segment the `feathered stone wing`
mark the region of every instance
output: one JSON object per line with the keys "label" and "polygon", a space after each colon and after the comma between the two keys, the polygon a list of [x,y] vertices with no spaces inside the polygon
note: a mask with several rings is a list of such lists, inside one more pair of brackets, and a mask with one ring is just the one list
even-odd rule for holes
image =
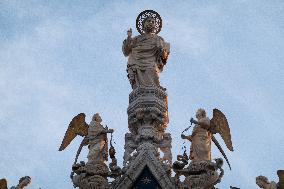
{"label": "feathered stone wing", "polygon": [[64,138],[60,147],[59,150],[60,151],[64,150],[71,142],[77,135],[84,136],[82,137],[87,136],[88,132],[88,125],[85,121],[85,114],[83,113],[81,113],[79,114],[73,118],[69,125],[64,137]]}
{"label": "feathered stone wing", "polygon": [[0,179],[0,189],[8,189],[7,186],[7,181],[4,177],[3,179]]}
{"label": "feathered stone wing", "polygon": [[227,147],[230,151],[233,151],[233,149],[231,137],[229,125],[227,120],[225,116],[221,111],[217,109],[213,109],[213,118],[211,120],[211,124],[213,124],[215,128],[214,128],[221,136],[225,143]]}

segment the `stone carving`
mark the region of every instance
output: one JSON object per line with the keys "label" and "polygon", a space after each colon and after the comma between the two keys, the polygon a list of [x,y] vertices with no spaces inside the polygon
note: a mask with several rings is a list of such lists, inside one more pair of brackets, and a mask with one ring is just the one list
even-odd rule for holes
{"label": "stone carving", "polygon": [[260,176],[256,177],[256,183],[260,188],[267,189],[277,189],[277,184],[273,181],[269,182],[267,178],[268,177],[263,176]]}
{"label": "stone carving", "polygon": [[122,50],[124,55],[128,56],[127,71],[129,80],[132,87],[134,89],[138,87],[160,86],[159,77],[159,73],[162,72],[164,66],[167,62],[168,56],[170,52],[170,47],[169,43],[166,43],[162,37],[158,36],[157,23],[161,19],[158,13],[154,11],[150,10],[140,14],[137,19],[142,23],[140,30],[142,34],[132,38],[132,29],[130,28],[127,32],[127,38],[123,42]]}
{"label": "stone carving", "polygon": [[[223,160],[220,158],[216,159],[215,158],[215,162],[213,162],[205,160],[191,161],[188,167],[181,169],[173,169],[176,173],[176,184],[180,187],[178,188],[199,189],[213,189],[216,184],[220,182],[222,177],[223,177],[224,173],[223,168],[222,170]],[[182,183],[179,179],[180,174],[185,176],[185,179]],[[220,173],[217,173],[219,169]]]}
{"label": "stone carving", "polygon": [[277,174],[279,178],[279,182],[276,184],[277,183],[273,181],[269,182],[268,178],[264,176],[259,175],[261,176],[256,177],[256,183],[260,188],[267,189],[284,189],[284,170],[279,170],[278,169]]}
{"label": "stone carving", "polygon": [[183,134],[181,135],[182,139],[186,139],[191,142],[190,151],[190,160],[204,160],[211,161],[211,140],[213,141],[220,151],[226,160],[230,168],[230,164],[223,150],[218,142],[215,138],[213,134],[219,133],[220,134],[229,150],[233,151],[233,148],[231,138],[230,129],[226,118],[224,114],[220,110],[216,109],[213,110],[213,118],[210,120],[207,116],[206,118],[206,113],[204,109],[198,109],[196,115],[197,121],[191,118],[190,122],[195,124],[192,134],[187,136]]}
{"label": "stone carving", "polygon": [[176,188],[170,176],[170,167],[164,164],[157,158],[156,153],[157,153],[156,148],[151,142],[143,142],[137,149],[137,155],[134,160],[129,163],[125,169],[125,171],[121,178],[115,182],[112,186],[113,189],[126,189],[133,188],[134,183],[140,175],[143,170],[147,166],[154,177],[158,182],[158,183],[161,187],[162,188],[172,189]]}
{"label": "stone carving", "polygon": [[284,189],[284,170],[279,170],[278,169],[277,174],[279,178],[279,182],[278,185],[279,189]]}
{"label": "stone carving", "polygon": [[138,142],[142,140],[155,139],[153,140],[160,141],[164,131],[168,122],[167,94],[161,88],[153,87],[140,87],[133,90],[129,96],[130,100],[129,99],[128,115],[128,119],[129,129],[132,134],[137,135],[136,140]]}
{"label": "stone carving", "polygon": [[[94,114],[92,120],[89,125],[85,121],[85,113],[80,113],[72,119],[66,132],[63,140],[59,150],[64,150],[77,135],[80,135],[84,137],[79,148],[76,156],[75,161],[72,167],[72,171],[70,176],[72,180],[74,187],[78,187],[81,189],[90,189],[88,188],[97,189],[104,189],[108,188],[108,182],[107,177],[110,173],[108,168],[104,161],[108,160],[108,145],[107,133],[113,133],[113,130],[105,127],[101,124],[102,120],[98,113]],[[82,161],[79,163],[76,162],[83,146],[88,145],[89,152],[87,157],[89,161],[86,163]]]}
{"label": "stone carving", "polygon": [[102,121],[101,116],[100,118],[99,114],[95,114],[90,124],[88,129],[88,133],[87,137],[89,141],[89,153],[87,157],[88,157],[88,163],[96,162],[100,162],[107,161],[108,159],[108,154],[107,135],[105,134],[110,133],[114,132],[113,131],[112,129],[104,128],[101,123]]}
{"label": "stone carving", "polygon": [[27,176],[25,176],[21,178],[20,177],[18,185],[16,186],[11,187],[10,189],[23,189],[27,187],[25,186],[28,186],[31,182],[31,177]]}
{"label": "stone carving", "polygon": [[77,153],[74,164],[75,164],[83,146],[88,145],[89,145],[88,163],[107,160],[107,154],[108,150],[107,143],[107,138],[106,134],[108,133],[112,133],[113,131],[112,129],[108,129],[107,127],[104,128],[101,124],[102,119],[101,118],[98,113],[94,114],[94,115],[90,124],[88,125],[85,121],[85,115],[84,113],[80,113],[72,119],[66,132],[64,138],[60,147],[59,150],[60,151],[64,150],[71,142],[77,135],[83,136],[84,137]]}
{"label": "stone carving", "polygon": [[137,150],[137,143],[135,141],[135,135],[134,135],[131,133],[126,133],[125,136],[125,143],[124,148],[125,150],[123,158],[124,162],[123,160],[123,166],[126,166],[129,162],[133,156],[133,154],[131,153],[133,153],[136,148]]}
{"label": "stone carving", "polygon": [[171,135],[170,133],[164,133],[163,135],[163,139],[161,141],[159,145],[159,148],[163,154],[162,161],[171,165],[172,163],[172,155],[171,150],[172,146],[171,144],[172,140]]}
{"label": "stone carving", "polygon": [[[174,162],[173,168],[176,173],[175,179],[177,184],[180,188],[186,187],[189,189],[213,189],[216,184],[220,182],[224,174],[224,170],[222,168],[223,164],[223,160],[220,158],[215,159],[215,163],[211,161],[211,140],[214,142],[225,158],[230,168],[230,165],[226,156],[220,145],[214,137],[213,134],[219,133],[224,140],[227,146],[231,150],[233,150],[231,139],[230,130],[226,118],[222,112],[216,109],[213,110],[213,117],[211,120],[207,117],[204,109],[199,109],[196,113],[197,121],[191,118],[190,122],[195,124],[193,129],[192,134],[187,136],[183,134],[181,136],[182,139],[186,139],[191,142],[189,159],[185,150],[183,155],[177,157],[178,161]],[[185,178],[184,183],[179,180],[179,176],[184,174]],[[183,168],[188,164],[188,159],[192,160],[188,166],[189,167]],[[189,129],[187,128],[185,131]]]}
{"label": "stone carving", "polygon": [[184,155],[177,155],[177,162],[176,160],[173,164],[173,169],[176,170],[182,170],[188,163],[189,158],[186,152],[186,149],[183,154]]}
{"label": "stone carving", "polygon": [[116,152],[114,147],[112,145],[112,137],[111,140],[111,146],[109,150],[109,154],[112,161],[109,165],[109,167],[111,171],[109,175],[109,176],[113,178],[117,178],[117,177],[121,176],[122,172],[121,168],[117,165],[117,160],[115,156]]}
{"label": "stone carving", "polygon": [[0,179],[0,189],[8,189],[7,185],[7,181],[4,177],[3,179]]}

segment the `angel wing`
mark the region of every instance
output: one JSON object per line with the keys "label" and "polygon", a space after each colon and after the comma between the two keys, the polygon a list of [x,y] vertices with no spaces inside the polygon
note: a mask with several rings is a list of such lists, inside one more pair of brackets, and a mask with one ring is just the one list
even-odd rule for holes
{"label": "angel wing", "polygon": [[233,151],[233,149],[231,137],[229,125],[225,116],[221,111],[217,109],[213,109],[213,117],[210,121],[211,124],[214,125],[214,130],[216,130],[216,132],[220,134],[225,143],[227,147],[230,151]]}
{"label": "angel wing", "polygon": [[0,179],[0,189],[7,189],[7,181],[4,177],[3,179]]}
{"label": "angel wing", "polygon": [[64,138],[59,149],[59,151],[61,151],[65,149],[77,135],[84,136],[82,137],[87,136],[88,132],[88,125],[85,121],[85,114],[83,113],[81,113],[79,114],[73,118],[69,125],[64,137]]}

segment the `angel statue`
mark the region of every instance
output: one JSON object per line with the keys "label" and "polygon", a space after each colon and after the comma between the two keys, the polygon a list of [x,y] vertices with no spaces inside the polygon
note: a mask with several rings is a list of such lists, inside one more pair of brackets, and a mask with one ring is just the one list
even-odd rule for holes
{"label": "angel statue", "polygon": [[231,170],[231,167],[227,157],[217,140],[215,138],[213,134],[219,133],[224,141],[227,147],[231,152],[233,149],[231,138],[230,129],[226,118],[224,114],[220,110],[216,109],[213,110],[213,118],[210,120],[207,116],[206,118],[206,113],[204,109],[197,109],[196,115],[197,121],[191,118],[190,122],[195,124],[191,135],[185,136],[183,133],[181,136],[182,139],[186,139],[191,142],[190,151],[190,159],[194,161],[199,160],[211,161],[211,140],[213,141],[222,154],[226,160]]}
{"label": "angel statue", "polygon": [[66,132],[64,138],[60,147],[59,150],[60,151],[64,150],[71,142],[77,135],[84,137],[78,150],[76,156],[74,164],[76,164],[79,155],[81,151],[83,146],[88,145],[89,145],[88,162],[89,164],[93,162],[103,162],[107,160],[108,150],[108,146],[107,133],[113,133],[113,129],[109,129],[101,124],[102,120],[99,114],[97,113],[93,115],[92,120],[89,125],[85,122],[85,115],[84,113],[80,113],[72,119]]}
{"label": "angel statue", "polygon": [[277,185],[276,182],[273,181],[269,182],[268,178],[264,176],[260,176],[256,177],[256,183],[260,188],[267,189],[277,189]]}
{"label": "angel statue", "polygon": [[135,36],[137,37],[132,37],[132,29],[130,28],[127,32],[127,38],[123,42],[122,50],[124,55],[127,57],[128,55],[127,71],[129,80],[131,85],[133,89],[137,87],[144,86],[160,86],[159,77],[159,73],[162,72],[164,66],[167,62],[168,56],[170,52],[170,44],[165,42],[163,38],[157,35],[160,31],[162,26],[162,20],[159,14],[152,10],[145,10],[139,14],[136,20],[136,27],[138,31],[141,35]]}
{"label": "angel statue", "polygon": [[17,186],[13,186],[9,189],[23,189],[27,187],[25,186],[28,186],[31,182],[31,177],[29,176],[25,176],[21,178],[20,177],[19,182]]}

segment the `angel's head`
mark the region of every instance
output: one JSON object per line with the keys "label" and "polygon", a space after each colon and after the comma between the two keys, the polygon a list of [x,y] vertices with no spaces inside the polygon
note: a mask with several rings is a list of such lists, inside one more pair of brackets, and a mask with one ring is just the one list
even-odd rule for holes
{"label": "angel's head", "polygon": [[263,176],[259,176],[257,177],[256,178],[256,183],[259,187],[264,188],[267,184],[268,186],[269,182],[267,178],[268,177]]}
{"label": "angel's head", "polygon": [[92,120],[92,121],[99,122],[99,123],[102,122],[102,118],[100,117],[99,113],[97,113],[93,115]]}
{"label": "angel's head", "polygon": [[18,187],[19,186],[22,187],[25,187],[31,183],[31,177],[27,176],[20,178]]}
{"label": "angel's head", "polygon": [[206,117],[206,111],[203,109],[201,108],[197,110],[196,114],[196,118],[199,120],[202,118]]}

